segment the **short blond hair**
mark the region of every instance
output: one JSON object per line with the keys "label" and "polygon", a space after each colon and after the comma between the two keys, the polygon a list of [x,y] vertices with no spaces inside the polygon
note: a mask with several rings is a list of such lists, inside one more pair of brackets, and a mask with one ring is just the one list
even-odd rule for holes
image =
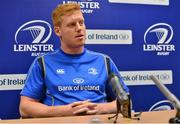
{"label": "short blond hair", "polygon": [[74,11],[79,10],[81,11],[80,5],[76,3],[67,3],[65,4],[60,4],[53,10],[52,15],[52,19],[54,26],[61,26],[62,22],[62,16],[73,13]]}

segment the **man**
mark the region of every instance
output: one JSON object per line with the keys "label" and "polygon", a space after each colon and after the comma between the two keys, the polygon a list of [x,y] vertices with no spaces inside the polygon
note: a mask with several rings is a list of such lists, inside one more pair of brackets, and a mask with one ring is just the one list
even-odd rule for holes
{"label": "man", "polygon": [[[86,35],[86,28],[84,22],[84,18],[79,5],[74,3],[60,5],[54,10],[52,14],[52,18],[54,26],[54,30],[56,34],[60,39],[61,45],[60,49],[42,56],[43,64],[43,69],[38,61],[37,57],[31,66],[26,79],[25,85],[21,93],[20,109],[20,113],[22,117],[44,117],[65,116],[69,116],[83,114],[93,114],[112,113],[116,112],[116,104],[115,99],[116,97],[112,95],[110,84],[108,81],[108,75],[106,66],[105,55],[87,50],[84,47]],[[110,62],[111,72],[112,72],[118,75],[118,70],[110,58]],[[108,102],[107,97],[111,97],[114,101]],[[128,88],[123,84],[125,90],[128,91]],[[42,70],[45,72],[43,77]]]}

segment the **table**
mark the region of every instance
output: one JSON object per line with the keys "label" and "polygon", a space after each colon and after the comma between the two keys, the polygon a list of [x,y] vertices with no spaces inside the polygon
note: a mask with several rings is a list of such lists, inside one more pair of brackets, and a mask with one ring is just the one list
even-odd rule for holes
{"label": "table", "polygon": [[[4,120],[0,120],[0,124],[3,123],[12,123],[16,124],[23,123],[29,123],[27,124],[34,123],[61,123],[65,124],[70,123],[86,123],[90,124],[97,123],[113,123],[114,119],[114,118],[110,120],[107,118],[112,116],[115,114],[104,114],[102,115],[91,115],[77,116],[59,117],[41,118],[22,119],[20,119]],[[123,118],[121,114],[119,114],[118,118],[117,123],[168,123],[168,122],[171,117],[175,117],[176,113],[176,111],[174,110],[166,110],[164,111],[160,111],[142,112],[142,113],[140,117],[140,120],[135,119]],[[132,115],[136,114],[137,113],[132,113]]]}

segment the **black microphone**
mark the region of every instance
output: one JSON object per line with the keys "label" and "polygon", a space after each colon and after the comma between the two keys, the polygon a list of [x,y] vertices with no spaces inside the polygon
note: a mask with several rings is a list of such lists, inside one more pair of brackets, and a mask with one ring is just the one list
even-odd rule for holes
{"label": "black microphone", "polygon": [[129,92],[126,92],[123,87],[121,81],[120,83],[119,77],[112,73],[110,76],[110,79],[109,77],[112,87],[112,88],[115,93],[117,97],[117,109],[118,111],[116,112],[121,112],[124,117],[128,117],[129,119],[131,116],[131,107],[130,100],[130,96]]}
{"label": "black microphone", "polygon": [[168,121],[171,123],[180,123],[180,102],[176,97],[176,96],[169,91],[162,82],[159,81],[155,76],[151,75],[150,78],[156,85],[165,96],[177,110],[177,113],[175,118],[172,118]]}

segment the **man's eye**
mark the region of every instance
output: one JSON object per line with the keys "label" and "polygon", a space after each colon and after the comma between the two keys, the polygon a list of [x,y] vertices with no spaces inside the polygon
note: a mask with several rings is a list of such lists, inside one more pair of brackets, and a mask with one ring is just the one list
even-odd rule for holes
{"label": "man's eye", "polygon": [[75,26],[77,24],[73,23],[70,23],[69,26]]}
{"label": "man's eye", "polygon": [[70,25],[74,26],[77,24],[74,23]]}
{"label": "man's eye", "polygon": [[84,21],[80,21],[79,24],[82,25],[84,24]]}

